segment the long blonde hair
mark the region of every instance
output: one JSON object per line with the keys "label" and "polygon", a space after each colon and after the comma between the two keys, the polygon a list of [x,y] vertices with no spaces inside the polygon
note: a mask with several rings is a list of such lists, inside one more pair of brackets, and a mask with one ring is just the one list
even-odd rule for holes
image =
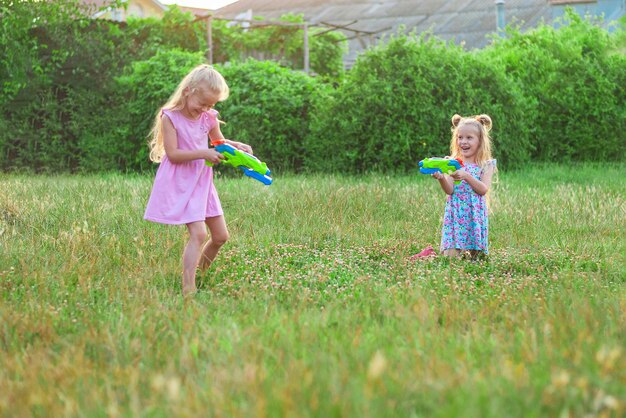
{"label": "long blonde hair", "polygon": [[461,151],[457,142],[458,131],[461,126],[470,125],[476,127],[479,133],[479,147],[476,154],[476,164],[484,169],[489,161],[493,159],[491,147],[491,139],[489,133],[492,127],[492,120],[488,115],[484,114],[475,116],[465,117],[455,114],[452,118],[452,138],[450,148],[452,158],[461,158]]}
{"label": "long blonde hair", "polygon": [[203,64],[196,67],[185,76],[167,102],[158,111],[150,135],[150,160],[154,162],[161,162],[165,152],[163,141],[162,124],[162,112],[164,109],[169,110],[180,110],[184,108],[187,95],[203,87],[216,96],[218,101],[223,101],[229,96],[229,88],[223,76],[211,66],[206,64]]}

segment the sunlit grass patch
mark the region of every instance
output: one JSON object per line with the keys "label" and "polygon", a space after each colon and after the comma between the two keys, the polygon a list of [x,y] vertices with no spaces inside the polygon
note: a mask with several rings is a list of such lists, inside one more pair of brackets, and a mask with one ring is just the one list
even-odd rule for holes
{"label": "sunlit grass patch", "polygon": [[243,178],[218,178],[218,186],[232,238],[209,270],[200,276],[200,292],[190,301],[180,297],[181,254],[185,243],[185,228],[162,226],[141,219],[152,180],[149,176],[40,177],[0,176],[0,416],[447,416],[620,416],[626,413],[624,382],[626,320],[624,216],[626,189],[617,167],[605,172],[596,167],[551,167],[502,174],[493,194],[489,257],[480,260],[436,258],[412,262],[408,258],[428,244],[438,244],[445,197],[426,176],[400,177],[278,176],[269,188]]}

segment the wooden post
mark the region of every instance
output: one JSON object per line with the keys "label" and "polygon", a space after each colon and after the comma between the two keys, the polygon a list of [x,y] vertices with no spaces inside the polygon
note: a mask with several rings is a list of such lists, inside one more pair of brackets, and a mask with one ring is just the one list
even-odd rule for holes
{"label": "wooden post", "polygon": [[213,52],[212,31],[212,17],[210,14],[207,19],[207,31],[208,53],[208,60],[209,64],[213,65]]}
{"label": "wooden post", "polygon": [[309,65],[309,52],[308,31],[308,25],[306,22],[303,25],[304,39],[304,70],[306,74],[309,74],[310,70]]}

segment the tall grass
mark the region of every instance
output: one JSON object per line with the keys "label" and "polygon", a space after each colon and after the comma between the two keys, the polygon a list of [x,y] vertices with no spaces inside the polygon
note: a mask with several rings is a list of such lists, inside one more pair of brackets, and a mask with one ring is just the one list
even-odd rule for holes
{"label": "tall grass", "polygon": [[489,260],[479,261],[436,259],[413,264],[406,259],[427,244],[438,244],[445,195],[427,176],[350,178],[327,176],[278,177],[270,188],[244,178],[218,178],[218,186],[232,237],[209,272],[200,277],[201,291],[187,303],[180,295],[181,252],[185,243],[185,227],[166,227],[141,220],[153,178],[144,176],[40,177],[0,174],[0,416],[112,416],[213,416],[384,417],[621,416],[626,413],[626,265],[626,187],[624,166],[545,166],[514,173],[501,172],[493,194]]}

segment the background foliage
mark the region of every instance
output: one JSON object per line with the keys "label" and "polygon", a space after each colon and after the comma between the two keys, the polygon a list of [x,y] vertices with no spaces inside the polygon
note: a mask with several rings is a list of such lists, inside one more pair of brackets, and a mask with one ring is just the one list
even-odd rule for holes
{"label": "background foliage", "polygon": [[[491,114],[494,122],[494,151],[502,167],[518,167],[532,160],[586,161],[625,158],[626,128],[626,37],[622,26],[610,34],[597,23],[570,12],[554,27],[543,25],[525,34],[510,26],[506,38],[495,38],[491,47],[469,52],[428,35],[398,35],[362,54],[350,72],[341,71],[342,38],[339,34],[310,35],[312,68],[320,75],[313,78],[293,69],[301,68],[301,30],[296,26],[271,27],[245,31],[221,21],[214,22],[215,56],[233,91],[230,99],[219,106],[226,136],[251,143],[261,158],[277,171],[413,172],[419,158],[448,153],[451,115]],[[163,19],[132,19],[124,24],[84,18],[76,0],[47,1],[2,2],[0,30],[0,169],[42,171],[141,171],[154,166],[147,159],[146,140],[154,114],[189,68],[203,61],[206,50],[206,23],[172,8]],[[250,55],[274,57],[279,64],[245,59]],[[302,16],[284,16],[285,21],[302,22]]]}
{"label": "background foliage", "polygon": [[[304,23],[304,16],[287,14],[281,17],[280,21],[287,25],[270,25],[244,28],[223,20],[215,20],[212,24],[214,49],[215,47],[214,59],[218,62],[243,61],[250,57],[262,60],[271,60],[279,62],[283,66],[296,70],[302,70],[304,66],[303,48],[304,44],[304,33],[300,24]],[[327,77],[340,77],[343,73],[342,55],[346,49],[345,37],[342,33],[335,31],[328,31],[324,28],[314,27],[308,27],[308,33],[309,57],[311,69],[314,73]],[[254,20],[264,20],[260,16]]]}
{"label": "background foliage", "polygon": [[221,130],[227,138],[233,138],[251,144],[258,155],[262,156],[264,161],[271,161],[271,168],[281,170],[300,170],[307,155],[305,140],[310,134],[310,120],[315,108],[319,108],[321,99],[330,93],[329,86],[301,72],[295,72],[284,68],[273,62],[249,60],[241,65],[233,65],[220,68],[227,80],[232,86],[231,95],[225,103],[219,105],[218,111],[223,108],[222,117],[227,124]]}
{"label": "background foliage", "polygon": [[[163,19],[131,19],[126,23],[87,19],[79,1],[73,0],[60,0],[56,2],[20,1],[0,3],[0,69],[0,86],[0,127],[11,127],[0,131],[0,170],[66,171],[141,170],[152,166],[147,160],[146,141],[152,117],[180,80],[182,70],[198,63],[206,52],[206,23],[172,8]],[[242,34],[242,29],[216,25],[216,35],[224,44],[216,46],[216,52],[234,65],[245,57],[237,47],[251,51],[268,45],[267,54],[276,54],[274,43],[264,44],[268,37],[275,42],[289,40],[291,46],[285,52],[287,58],[281,62],[285,65],[302,65],[301,34],[294,30],[277,35],[270,29]],[[312,29],[310,42],[312,71],[339,77],[341,73],[341,36],[331,34],[315,37]],[[149,66],[158,66],[159,72],[144,71]],[[147,86],[162,86],[151,92]],[[285,17],[296,22],[302,17]],[[299,77],[283,72],[289,78]]]}
{"label": "background foliage", "polygon": [[[497,147],[499,157],[509,161],[515,159],[527,161],[532,151],[523,114],[528,110],[528,103],[517,85],[502,72],[472,54],[464,52],[461,48],[427,36],[398,36],[383,45],[366,52],[358,61],[315,120],[313,132],[307,147],[311,152],[308,162],[311,169],[336,170],[359,172],[372,170],[406,172],[414,170],[419,160],[430,155],[447,155],[449,151],[451,118],[454,113],[465,115],[487,113],[493,117],[500,140]],[[321,151],[329,142],[342,151],[329,155]]]}
{"label": "background foliage", "polygon": [[525,93],[527,101],[532,105],[525,115],[524,121],[530,128],[530,139],[536,151],[534,157],[547,161],[555,159],[566,160],[605,160],[613,158],[623,159],[626,148],[626,56],[623,49],[626,44],[622,30],[611,35],[592,20],[585,20],[575,13],[571,12],[556,22],[558,29],[543,24],[530,33],[522,34],[514,28],[509,28],[506,39],[497,39],[492,46],[479,53],[479,57],[495,67],[517,83]]}
{"label": "background foliage", "polygon": [[153,164],[149,160],[149,150],[146,144],[156,115],[159,109],[174,91],[181,80],[194,67],[204,62],[204,55],[199,52],[189,52],[179,49],[171,49],[163,51],[159,51],[149,59],[134,62],[126,69],[125,74],[117,79],[121,94],[126,98],[124,118],[117,128],[117,134],[110,137],[114,139],[104,146],[104,143],[94,143],[94,146],[100,146],[98,155],[93,163],[98,165],[98,161],[108,161],[115,153],[121,158],[128,156],[133,158],[131,165],[134,168],[144,169]]}
{"label": "background foliage", "polygon": [[[224,124],[221,128],[226,137],[249,143],[262,158],[272,161],[272,169],[285,170],[299,169],[303,166],[304,151],[304,139],[309,133],[309,114],[314,106],[314,102],[328,86],[300,72],[295,72],[282,67],[275,62],[250,60],[243,63],[216,67],[227,78],[231,91],[226,103],[218,103],[216,107]],[[126,97],[125,106],[127,110],[115,129],[115,135],[97,138],[88,144],[83,142],[84,148],[89,147],[82,160],[83,168],[94,171],[111,168],[125,159],[129,166],[147,169],[152,163],[148,161],[147,134],[151,129],[155,114],[174,90],[182,78],[194,67],[205,61],[202,54],[174,49],[158,53],[146,60],[134,62],[125,74],[117,80]]]}

